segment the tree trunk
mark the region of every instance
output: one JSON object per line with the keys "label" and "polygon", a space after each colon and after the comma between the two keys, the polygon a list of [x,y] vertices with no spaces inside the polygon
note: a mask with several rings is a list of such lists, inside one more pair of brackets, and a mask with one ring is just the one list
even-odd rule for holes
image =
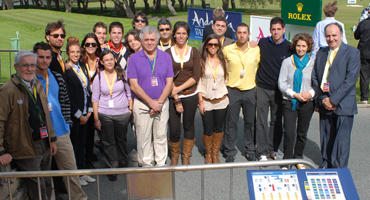
{"label": "tree trunk", "polygon": [[129,0],[129,4],[130,8],[131,9],[134,14],[135,12],[135,8],[136,0]]}
{"label": "tree trunk", "polygon": [[[20,0],[20,5],[23,6],[24,6],[24,0]],[[14,6],[14,3],[13,4]]]}
{"label": "tree trunk", "polygon": [[172,4],[171,2],[172,7],[174,7],[176,0],[171,0]]}
{"label": "tree trunk", "polygon": [[202,8],[205,9],[206,9],[206,4],[205,0],[202,0]]}
{"label": "tree trunk", "polygon": [[53,0],[47,0],[47,10],[51,10],[51,1]]}
{"label": "tree trunk", "polygon": [[236,9],[235,0],[231,0],[231,3],[232,9]]}
{"label": "tree trunk", "polygon": [[64,0],[65,10],[65,12],[70,13],[71,13],[72,6],[73,0]]}
{"label": "tree trunk", "polygon": [[55,10],[57,11],[61,10],[59,8],[59,0],[55,0]]}
{"label": "tree trunk", "polygon": [[161,13],[161,0],[156,0],[155,4],[153,4],[154,8],[156,13]]}
{"label": "tree trunk", "polygon": [[25,7],[28,8],[29,8],[29,0],[25,0]]}
{"label": "tree trunk", "polygon": [[170,0],[166,0],[166,2],[167,6],[170,11],[172,15],[177,15],[177,14],[174,8],[171,4],[171,1]]}
{"label": "tree trunk", "polygon": [[194,0],[191,0],[191,4],[190,7],[194,7]]}
{"label": "tree trunk", "polygon": [[150,11],[150,7],[148,3],[148,0],[144,0],[145,8],[145,12],[149,13]]}
{"label": "tree trunk", "polygon": [[184,5],[183,0],[178,0],[179,2],[180,10],[183,11],[183,9]]}
{"label": "tree trunk", "polygon": [[228,10],[228,6],[230,6],[228,4],[229,0],[222,0],[222,7],[225,11]]}
{"label": "tree trunk", "polygon": [[3,0],[2,2],[3,10],[9,10],[14,9],[14,0]]}
{"label": "tree trunk", "polygon": [[129,18],[133,19],[135,15],[134,14],[132,10],[131,9],[131,8],[128,3],[127,0],[123,0],[123,7],[126,13],[127,18]]}

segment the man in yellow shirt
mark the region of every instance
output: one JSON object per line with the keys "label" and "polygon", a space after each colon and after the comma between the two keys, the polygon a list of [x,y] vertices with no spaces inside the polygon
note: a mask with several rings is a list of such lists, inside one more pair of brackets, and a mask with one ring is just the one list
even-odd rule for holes
{"label": "man in yellow shirt", "polygon": [[243,108],[244,126],[244,135],[245,157],[250,161],[255,161],[255,149],[254,130],[255,116],[256,96],[255,81],[256,73],[260,59],[260,50],[258,46],[254,48],[250,47],[250,43],[248,41],[250,36],[248,24],[242,23],[237,26],[235,35],[237,39],[237,42],[228,46],[223,49],[224,56],[228,63],[228,79],[227,83],[229,100],[229,106],[225,122],[224,154],[227,155],[226,162],[234,162],[235,156],[237,153],[236,145],[238,134],[237,124],[239,119],[240,108]]}

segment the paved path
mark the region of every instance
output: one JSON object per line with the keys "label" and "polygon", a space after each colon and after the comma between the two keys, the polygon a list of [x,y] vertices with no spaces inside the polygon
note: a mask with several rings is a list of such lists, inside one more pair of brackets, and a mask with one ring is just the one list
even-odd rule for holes
{"label": "paved path", "polygon": [[[368,199],[370,192],[368,188],[370,184],[370,172],[368,167],[370,163],[370,135],[370,109],[366,105],[361,105],[359,109],[359,114],[355,116],[355,120],[352,135],[350,162],[349,167],[358,192],[361,199]],[[213,170],[205,172],[205,199],[220,200],[229,199],[229,194],[230,170]],[[193,171],[191,172],[176,172],[176,194],[177,200],[194,200],[201,199],[200,172]],[[127,199],[126,180],[124,175],[118,175],[118,182],[109,182],[107,176],[100,176],[100,185],[101,199],[106,200],[116,200]],[[321,157],[319,143],[319,118],[316,112],[312,119],[309,131],[307,145],[304,153],[305,159],[313,161],[318,167],[321,162]],[[234,169],[233,188],[233,199],[248,199],[249,195],[247,186],[246,169]],[[202,123],[199,113],[196,114],[196,145],[193,149],[193,155],[191,159],[191,164],[203,164],[204,160],[200,152],[204,150],[201,137],[202,129]],[[239,125],[239,141],[237,145],[239,152],[236,158],[235,162],[248,162],[241,154],[240,151],[243,151],[242,134],[242,121],[240,118]],[[96,184],[88,184],[90,185],[82,187],[88,195],[89,199],[97,199]],[[133,156],[133,150],[136,143],[130,131],[128,134],[128,148],[131,156]],[[97,150],[99,155],[100,161],[93,164],[97,167],[104,167],[105,165],[102,157]],[[136,167],[137,163],[131,162],[129,166]],[[278,167],[268,167],[264,169],[278,169]],[[220,162],[224,162],[224,157]],[[250,169],[259,169],[257,168],[247,168]]]}

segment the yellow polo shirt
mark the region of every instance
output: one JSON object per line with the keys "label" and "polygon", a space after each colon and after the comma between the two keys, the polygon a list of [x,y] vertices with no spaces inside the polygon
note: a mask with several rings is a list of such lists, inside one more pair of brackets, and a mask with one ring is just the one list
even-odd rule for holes
{"label": "yellow polo shirt", "polygon": [[[258,66],[260,59],[260,49],[258,46],[254,48],[250,48],[249,41],[248,44],[248,48],[244,52],[238,47],[236,43],[227,46],[223,48],[223,53],[228,64],[228,77],[227,86],[232,88],[236,88],[240,90],[248,90],[253,89],[256,85],[255,79]],[[245,72],[244,76],[245,77],[241,78],[241,72],[244,68]]]}

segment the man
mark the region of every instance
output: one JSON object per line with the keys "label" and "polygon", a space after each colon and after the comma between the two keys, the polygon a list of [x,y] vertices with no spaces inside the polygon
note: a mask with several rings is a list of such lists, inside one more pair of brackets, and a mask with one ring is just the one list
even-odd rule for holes
{"label": "man", "polygon": [[[52,59],[52,48],[47,43],[39,42],[34,45],[33,52],[37,54],[37,60],[36,77],[42,84],[47,98],[49,113],[57,138],[56,145],[58,149],[58,153],[54,157],[59,170],[77,170],[73,147],[70,138],[70,126],[72,125],[71,116],[71,107],[66,85],[61,74],[52,71],[48,68]],[[69,180],[71,196],[78,200],[87,199],[87,197],[81,187],[78,176],[71,176]],[[68,183],[67,177],[63,177],[65,185]]]}
{"label": "man", "polygon": [[129,53],[125,47],[122,42],[123,35],[123,31],[124,31],[122,23],[118,22],[112,22],[109,26],[109,33],[110,39],[108,42],[108,49],[110,49],[113,53],[115,57],[115,61],[122,67],[120,68],[126,69],[127,65],[127,61],[129,54]]}
{"label": "man", "polygon": [[319,107],[320,121],[320,138],[322,157],[323,159],[322,168],[347,168],[349,159],[351,130],[353,125],[354,115],[357,114],[356,93],[356,84],[360,69],[360,54],[359,50],[347,45],[342,42],[343,36],[343,30],[341,25],[335,22],[326,26],[324,30],[328,47],[319,50],[317,56],[312,74],[312,85],[316,94],[316,101]]}
{"label": "man", "polygon": [[157,27],[160,35],[160,40],[158,46],[158,48],[164,51],[171,47],[171,46],[172,28],[171,23],[168,19],[164,18],[161,18],[158,22],[158,23]]}
{"label": "man", "polygon": [[259,47],[251,48],[251,47],[248,41],[250,36],[248,24],[242,23],[237,26],[235,36],[237,39],[236,43],[225,47],[223,51],[225,58],[228,63],[228,79],[227,84],[229,100],[229,105],[225,122],[225,135],[224,146],[225,148],[224,153],[227,157],[225,162],[233,162],[237,153],[236,145],[238,137],[238,123],[240,111],[242,107],[244,120],[244,134],[245,156],[249,161],[255,161],[255,147],[254,132],[256,97],[255,81],[256,73],[260,59],[260,51]]}
{"label": "man", "polygon": [[[360,51],[361,60],[360,81],[360,101],[364,103],[368,103],[369,93],[370,68],[370,18],[367,18],[360,22],[354,34],[354,36],[356,40],[360,40],[358,44],[358,48]],[[370,11],[367,12],[370,14]]]}
{"label": "man", "polygon": [[136,29],[140,30],[146,26],[150,25],[149,24],[149,22],[147,16],[142,11],[138,11],[135,15],[133,19],[132,24],[133,28]]}
{"label": "man", "polygon": [[63,59],[61,55],[61,48],[64,44],[65,39],[66,35],[65,28],[62,20],[58,20],[57,22],[48,23],[45,29],[45,38],[50,46],[53,48],[52,60],[49,68],[53,71],[54,71],[62,75],[65,81],[65,68]]}
{"label": "man", "polygon": [[[227,21],[224,17],[220,16],[215,18],[214,18],[212,26],[213,32],[215,34],[219,37],[221,43],[222,49],[226,46],[227,46],[235,42],[234,40],[224,36],[225,32],[226,34],[227,26]],[[203,50],[204,42],[200,45],[199,50],[200,54]]]}
{"label": "man", "polygon": [[[209,35],[213,33],[214,33],[213,26],[211,25],[209,25],[204,27],[203,33],[202,44],[208,36]],[[214,19],[218,17],[225,17],[225,11],[220,7],[218,7],[213,10],[213,17]],[[229,38],[232,39],[233,39],[233,31],[230,27],[226,26],[227,29],[224,35]]]}
{"label": "man", "polygon": [[[291,55],[290,46],[291,43],[284,38],[285,28],[285,24],[283,19],[279,17],[274,17],[270,22],[270,29],[271,37],[263,38],[259,40],[259,44],[261,55],[260,65],[259,66],[256,77],[257,87],[256,91],[257,97],[257,107],[256,132],[257,152],[261,161],[266,161],[269,154],[274,160],[279,156],[277,152],[282,138],[282,95],[278,87],[277,81],[279,76],[280,68],[283,60]],[[268,114],[270,110],[270,128],[268,133]]]}
{"label": "man", "polygon": [[[323,20],[317,23],[314,32],[313,37],[314,45],[314,49],[312,52],[311,56],[314,60],[316,57],[316,55],[319,49],[322,48],[327,47],[326,39],[324,31],[324,29],[328,23],[329,24],[335,22],[339,23],[342,27],[343,31],[344,29],[344,24],[336,20],[335,19],[334,17],[338,9],[337,5],[337,1],[333,1],[335,2],[329,2],[329,3],[325,5],[323,10],[325,14],[326,18]],[[347,43],[345,32],[343,32],[343,43]]]}
{"label": "man", "polygon": [[107,25],[105,23],[101,22],[97,22],[94,26],[93,28],[93,32],[97,37],[101,47],[102,51],[106,49],[107,47],[106,41],[107,31]]}
{"label": "man", "polygon": [[[137,139],[138,161],[140,166],[147,167],[152,167],[154,160],[157,166],[166,166],[167,151],[167,142],[166,138],[167,132],[167,124],[169,117],[169,101],[167,98],[172,90],[173,80],[174,72],[173,74],[172,60],[169,54],[156,49],[159,39],[159,34],[157,29],[151,25],[143,28],[140,35],[143,49],[130,57],[127,73],[131,88],[135,95],[133,114],[136,128]],[[153,160],[153,154],[155,154],[155,158]]]}
{"label": "man", "polygon": [[[34,78],[36,67],[36,56],[31,51],[20,50],[16,56],[14,62],[14,67],[17,73],[12,75],[10,80],[3,85],[0,89],[0,123],[0,163],[4,166],[8,164],[13,160],[19,171],[35,171],[50,170],[51,164],[51,156],[55,155],[57,151],[55,142],[57,138],[52,126],[48,110],[47,99],[40,82]],[[24,179],[28,194],[31,200],[39,199],[38,178],[26,178]],[[40,177],[40,189],[42,199],[46,200],[50,199],[52,190],[50,177]]]}

